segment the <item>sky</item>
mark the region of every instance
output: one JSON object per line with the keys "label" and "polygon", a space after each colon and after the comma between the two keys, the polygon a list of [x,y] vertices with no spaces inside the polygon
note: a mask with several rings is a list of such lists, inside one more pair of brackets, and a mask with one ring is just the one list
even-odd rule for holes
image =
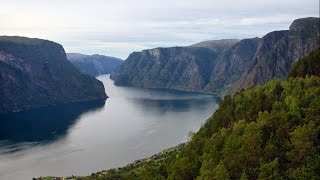
{"label": "sky", "polygon": [[40,0],[0,0],[0,35],[14,35],[48,39],[62,44],[67,52],[74,52],[88,54],[100,54],[118,57],[125,59],[131,52],[158,47],[185,46],[206,40],[225,39],[238,39],[260,37],[271,31],[288,29],[294,19],[305,17],[319,17],[319,0],[156,0]]}

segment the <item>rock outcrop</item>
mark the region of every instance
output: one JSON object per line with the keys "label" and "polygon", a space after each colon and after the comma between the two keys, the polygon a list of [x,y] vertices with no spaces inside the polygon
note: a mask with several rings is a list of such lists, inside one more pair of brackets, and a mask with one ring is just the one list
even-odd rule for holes
{"label": "rock outcrop", "polygon": [[56,104],[97,99],[106,99],[107,97],[102,83],[94,78],[79,72],[66,58],[66,53],[61,45],[47,40],[35,39],[20,37],[0,36],[0,113],[15,112],[32,108],[52,105]]}
{"label": "rock outcrop", "polygon": [[254,38],[250,39],[244,39],[234,45],[226,50],[217,60],[216,64],[211,74],[209,83],[205,86],[204,91],[207,92],[213,92],[221,95],[228,94],[239,80],[241,77],[241,75],[247,71],[253,62],[253,58],[257,49],[258,45],[262,39],[259,38]]}
{"label": "rock outcrop", "polygon": [[233,93],[245,88],[264,83],[274,78],[286,78],[291,64],[313,50],[319,47],[319,18],[303,18],[294,21],[288,30],[271,32],[261,38],[256,38],[239,40],[228,40],[208,41],[185,47],[159,48],[147,50],[132,53],[128,58],[111,77],[114,81],[116,85],[133,86],[149,88],[163,88],[215,93],[221,95]]}
{"label": "rock outcrop", "polygon": [[219,55],[219,53],[211,49],[198,47],[174,47],[172,48],[158,48],[132,53],[125,62],[119,69],[117,72],[112,74],[111,78],[115,80],[115,85],[131,86],[135,86],[149,88],[163,88],[183,90],[194,91],[201,91],[209,81],[212,69],[214,65],[215,60]]}
{"label": "rock outcrop", "polygon": [[320,46],[320,23],[319,18],[301,18],[303,19],[298,19],[293,22],[288,31],[278,31],[272,32],[263,37],[258,49],[256,53],[254,58],[254,62],[248,70],[242,77],[234,91],[236,91],[253,86],[264,83],[272,79],[277,78],[282,78],[287,77],[291,65],[299,59],[303,57],[307,54],[316,49]]}

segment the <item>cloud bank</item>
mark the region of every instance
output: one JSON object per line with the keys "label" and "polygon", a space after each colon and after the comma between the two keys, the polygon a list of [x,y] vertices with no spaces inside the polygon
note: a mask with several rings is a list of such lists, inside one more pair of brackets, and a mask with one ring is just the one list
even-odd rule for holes
{"label": "cloud bank", "polygon": [[163,0],[159,1],[141,0],[58,0],[30,0],[26,1],[10,0],[4,0],[0,13],[0,35],[16,35],[49,39],[61,43],[65,48],[67,52],[77,52],[91,54],[97,53],[126,58],[131,52],[154,47],[179,46],[189,45],[204,40],[231,38],[243,38],[260,37],[266,33],[275,30],[287,29],[293,20],[297,18],[312,16],[319,17],[319,0],[270,0],[266,1],[246,0],[226,0],[222,1],[210,0]]}

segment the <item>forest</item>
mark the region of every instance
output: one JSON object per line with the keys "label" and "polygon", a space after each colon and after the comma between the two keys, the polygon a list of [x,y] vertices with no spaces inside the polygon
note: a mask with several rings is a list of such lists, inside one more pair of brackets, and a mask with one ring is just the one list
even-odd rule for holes
{"label": "forest", "polygon": [[85,177],[75,177],[79,179],[153,179],[159,180],[163,179],[186,180],[191,179],[204,180],[239,179],[243,180],[250,179],[320,179],[320,143],[319,139],[320,123],[320,79],[319,74],[320,48],[300,60],[292,66],[289,76],[286,80],[273,80],[263,85],[241,91],[233,95],[225,96],[218,109],[197,132],[191,135],[189,142],[163,152],[150,158],[141,160],[124,167],[95,173]]}

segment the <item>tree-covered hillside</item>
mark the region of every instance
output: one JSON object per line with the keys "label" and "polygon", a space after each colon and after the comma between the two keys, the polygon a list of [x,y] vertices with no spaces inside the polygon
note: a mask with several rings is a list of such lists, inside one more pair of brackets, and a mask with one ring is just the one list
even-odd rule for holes
{"label": "tree-covered hillside", "polygon": [[[293,71],[297,74],[285,81],[275,80],[260,86],[241,91],[232,96],[225,96],[219,108],[197,133],[193,134],[191,140],[184,146],[121,168],[96,173],[86,177],[79,177],[79,179],[163,179],[182,180],[195,179],[199,180],[248,179],[320,179],[320,132],[320,77],[315,75],[319,72],[310,69],[319,67],[319,53],[317,52],[309,55],[293,66]],[[307,72],[301,67],[311,60],[313,64]]]}
{"label": "tree-covered hillside", "polygon": [[304,58],[303,58],[296,63],[292,65],[289,75],[291,77],[304,77],[307,75],[313,75],[320,76],[320,48],[318,48],[318,49],[314,51]]}

